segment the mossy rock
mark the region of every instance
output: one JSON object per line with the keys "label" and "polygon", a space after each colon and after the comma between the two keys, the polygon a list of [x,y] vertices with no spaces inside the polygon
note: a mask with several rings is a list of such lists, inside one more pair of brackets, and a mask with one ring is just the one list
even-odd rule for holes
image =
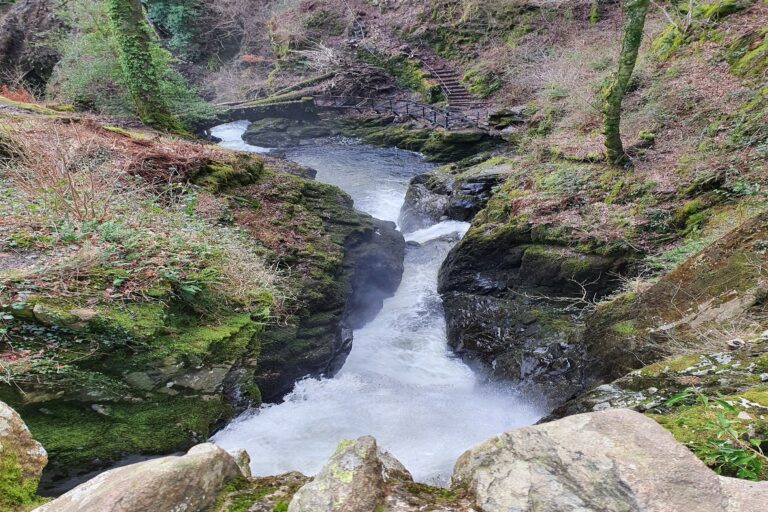
{"label": "mossy rock", "polygon": [[489,136],[484,132],[477,130],[448,131],[441,129],[429,129],[407,124],[372,123],[364,121],[349,121],[343,124],[342,133],[347,135],[362,138],[363,142],[377,146],[394,147],[423,153],[428,161],[439,162],[453,162],[495,149],[504,142]]}

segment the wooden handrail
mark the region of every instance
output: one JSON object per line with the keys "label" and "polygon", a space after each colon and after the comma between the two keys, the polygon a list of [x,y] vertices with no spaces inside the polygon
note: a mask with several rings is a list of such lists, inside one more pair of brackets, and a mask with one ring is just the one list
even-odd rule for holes
{"label": "wooden handrail", "polygon": [[477,112],[474,120],[461,113],[440,109],[430,105],[409,100],[393,99],[379,99],[370,97],[350,96],[317,95],[312,97],[318,106],[329,108],[351,108],[359,110],[367,109],[377,111],[387,111],[399,116],[403,115],[421,119],[435,126],[439,126],[449,129],[453,126],[459,125],[459,127],[474,126],[481,129],[485,129],[480,120],[480,113]]}

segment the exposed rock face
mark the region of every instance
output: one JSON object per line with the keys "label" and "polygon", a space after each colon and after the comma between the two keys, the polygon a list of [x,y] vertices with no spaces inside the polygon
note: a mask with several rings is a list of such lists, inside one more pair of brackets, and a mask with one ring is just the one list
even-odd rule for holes
{"label": "exposed rock face", "polygon": [[[290,504],[288,512],[352,512],[373,511],[383,505],[385,495],[385,466],[379,455],[379,451],[374,437],[366,436],[354,441],[342,441],[330,461],[314,479],[299,489]],[[393,459],[388,457],[387,462],[390,467],[386,471],[394,471],[407,474],[407,470]]]}
{"label": "exposed rock face", "polygon": [[177,511],[192,512],[207,510],[214,502],[218,493],[225,483],[242,475],[235,459],[225,451],[211,444],[201,444],[190,449],[186,455],[164,457],[110,470],[99,475],[53,501],[36,509],[35,512],[81,512],[85,511],[142,512],[150,511],[165,512]]}
{"label": "exposed rock face", "polygon": [[495,188],[509,176],[511,168],[503,159],[478,156],[459,163],[447,165],[416,176],[411,180],[401,212],[399,221],[404,233],[427,227],[445,218],[460,221],[469,221],[485,206]]}
{"label": "exposed rock face", "polygon": [[376,316],[383,304],[384,299],[393,296],[402,279],[405,244],[404,237],[396,228],[394,223],[372,218],[373,229],[362,234],[359,240],[351,241],[345,257],[349,271],[351,290],[346,309],[345,322],[350,329],[358,329]]}
{"label": "exposed rock face", "polygon": [[586,319],[583,343],[586,353],[585,365],[590,369],[585,380],[586,388],[621,377],[630,371],[651,363],[670,353],[669,342],[674,339],[678,345],[699,347],[703,333],[712,328],[717,329],[726,321],[732,325],[749,324],[759,320],[766,307],[765,298],[768,294],[768,283],[763,270],[768,263],[768,213],[762,213],[745,222],[689,259],[646,289],[622,295],[610,302],[602,305]]}
{"label": "exposed rock face", "polygon": [[63,27],[62,20],[56,16],[57,3],[53,0],[18,0],[0,20],[0,71],[12,73],[20,72],[26,81],[38,88],[43,88],[59,58],[58,52],[53,46],[44,44],[44,38],[52,32]]}
{"label": "exposed rock face", "polygon": [[612,410],[571,417],[543,425],[518,429],[497,436],[464,453],[457,462],[452,481],[454,487],[467,489],[482,512],[532,511],[551,512],[598,510],[603,512],[654,511],[761,511],[768,499],[768,484],[733,480],[716,475],[653,420],[629,410]]}
{"label": "exposed rock face", "polygon": [[467,512],[473,509],[469,501],[447,489],[436,488],[428,485],[415,483],[407,469],[397,460],[388,453],[378,448],[374,438],[367,436],[354,441],[343,440],[328,463],[315,478],[298,490],[289,505],[289,512],[377,512],[385,510],[389,512],[414,512],[427,510],[435,512]]}
{"label": "exposed rock face", "polygon": [[[576,299],[584,294],[588,298],[598,297],[607,293],[617,285],[612,275],[624,272],[626,261],[620,258],[581,253],[567,247],[536,243],[530,231],[508,231],[497,237],[484,237],[481,229],[474,229],[448,254],[439,274],[439,290],[443,298],[447,322],[449,343],[456,352],[471,359],[478,359],[489,367],[493,376],[533,385],[542,390],[554,403],[569,398],[580,381],[582,350],[574,341],[578,326],[573,314],[565,309],[568,304],[566,297]],[[578,283],[586,283],[583,291]]]}
{"label": "exposed rock face", "polygon": [[34,440],[26,425],[15,411],[4,403],[0,401],[0,509],[5,510],[14,510],[18,506],[28,504],[34,500],[37,485],[43,470],[47,462],[47,454],[43,447],[38,442]]}
{"label": "exposed rock face", "polygon": [[242,136],[243,140],[252,145],[273,148],[283,148],[297,145],[303,141],[322,137],[326,137],[337,134],[337,130],[328,124],[324,123],[320,124],[297,119],[279,118],[265,118],[253,122]]}
{"label": "exposed rock face", "polygon": [[70,303],[31,296],[21,305],[2,304],[15,317],[9,335],[11,344],[19,337],[43,350],[53,338],[57,343],[101,346],[88,358],[74,358],[66,378],[48,374],[27,378],[13,386],[0,384],[3,397],[18,411],[48,450],[50,460],[42,480],[44,494],[64,493],[69,478],[109,466],[129,455],[161,455],[186,449],[206,439],[247,404],[281,397],[301,376],[331,375],[340,367],[350,349],[352,329],[372,317],[386,296],[393,294],[401,280],[404,240],[391,223],[380,222],[354,210],[351,199],[337,188],[265,167],[261,159],[244,155],[235,162],[222,161],[196,174],[196,182],[214,192],[226,187],[232,197],[221,201],[228,220],[261,241],[271,263],[285,272],[286,310],[282,323],[267,321],[274,299],[269,293],[250,311],[228,306],[207,315],[188,308],[170,286],[157,291],[166,294],[146,301],[111,301],[95,305]]}
{"label": "exposed rock face", "polygon": [[[348,202],[334,215],[322,215],[333,238],[337,238],[343,249],[343,261],[334,271],[333,282],[328,282],[329,277],[304,276],[301,293],[307,296],[307,307],[295,326],[275,326],[265,331],[262,351],[259,358],[258,383],[265,400],[277,399],[289,391],[296,380],[306,376],[333,376],[342,366],[352,346],[352,329],[358,328],[374,317],[381,307],[384,299],[394,294],[402,279],[405,244],[402,234],[396,230],[394,223],[382,221],[353,210],[351,200],[346,196],[338,196]],[[315,197],[319,208],[325,208],[320,197]],[[335,189],[318,183],[319,187]]]}

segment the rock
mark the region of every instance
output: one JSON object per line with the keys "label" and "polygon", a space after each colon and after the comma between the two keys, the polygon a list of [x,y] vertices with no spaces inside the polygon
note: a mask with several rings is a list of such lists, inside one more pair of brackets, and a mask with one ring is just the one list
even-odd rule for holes
{"label": "rock", "polygon": [[438,183],[431,181],[433,173],[423,173],[411,179],[400,214],[399,223],[403,232],[409,233],[436,223],[447,211],[451,188],[445,180]]}
{"label": "rock", "polygon": [[[295,315],[297,321],[288,325],[270,325],[261,336],[262,349],[257,360],[257,382],[265,401],[277,400],[292,389],[296,380],[309,376],[332,376],[341,368],[351,348],[353,329],[361,326],[377,313],[385,298],[394,294],[402,277],[405,243],[402,235],[391,222],[381,221],[354,209],[351,198],[335,187],[311,181],[304,181],[301,186],[301,205],[310,213],[317,216],[321,228],[311,227],[318,237],[314,251],[300,261],[312,262],[304,276],[297,275],[295,289],[303,310]],[[287,260],[287,265],[296,265],[296,261]]]}
{"label": "rock", "polygon": [[385,482],[388,474],[408,472],[404,467],[388,455],[384,456],[386,462],[382,461],[382,456],[373,437],[365,436],[354,441],[342,440],[328,463],[313,480],[306,484],[295,494],[288,508],[288,512],[373,512],[383,505],[385,498]]}
{"label": "rock", "polygon": [[26,425],[16,411],[4,403],[0,401],[0,510],[13,510],[17,507],[30,504],[34,501],[38,483],[44,467],[47,463],[47,454],[41,444],[34,440]]}
{"label": "rock", "polygon": [[8,12],[0,18],[0,74],[9,73],[8,78],[13,79],[23,76],[26,82],[42,91],[60,57],[59,50],[45,37],[50,33],[67,28],[58,14],[58,2],[51,0],[20,0],[15,2]]}
{"label": "rock", "polygon": [[265,147],[283,148],[297,145],[302,141],[335,135],[336,131],[329,126],[321,124],[311,123],[296,119],[278,118],[266,118],[252,122],[242,137],[249,144]]}
{"label": "rock", "polygon": [[557,298],[570,297],[577,301],[584,292],[575,282],[587,283],[587,297],[600,297],[610,292],[617,284],[613,276],[622,272],[626,264],[625,259],[582,253],[567,247],[535,243],[531,232],[508,230],[496,237],[488,237],[480,230],[473,228],[449,253],[440,269],[438,289],[444,302],[449,344],[457,353],[470,360],[478,360],[488,367],[492,377],[514,381],[539,389],[552,403],[560,403],[571,396],[579,384],[583,350],[573,339],[578,333],[579,326],[570,312],[564,309],[568,303]]}
{"label": "rock", "polygon": [[411,180],[400,215],[399,224],[404,232],[411,232],[431,225],[445,218],[453,220],[468,221],[484,208],[495,188],[509,176],[513,169],[504,159],[490,158],[485,154],[462,162],[437,168],[416,176]]}
{"label": "rock", "polygon": [[352,329],[358,329],[374,318],[381,308],[385,299],[392,296],[399,286],[404,268],[405,241],[403,235],[397,230],[395,223],[373,219],[373,231],[366,234],[356,241],[350,240],[345,258],[349,265],[350,271],[349,277],[351,290],[346,309],[345,324]]}
{"label": "rock", "polygon": [[250,463],[251,459],[247,451],[243,449],[237,449],[229,452],[230,454],[235,460],[243,476],[248,477],[252,476],[250,467]]}
{"label": "rock", "polygon": [[141,512],[151,511],[160,512],[196,512],[205,510],[212,505],[224,484],[243,475],[235,459],[225,451],[209,442],[195,446],[182,456],[171,456],[154,459],[106,471],[49,503],[37,508],[34,512],[81,512],[86,511]]}
{"label": "rock", "polygon": [[[768,261],[768,255],[761,248],[761,243],[768,235],[768,214],[762,213],[753,217],[691,257],[647,288],[634,293],[623,294],[611,301],[602,304],[586,317],[584,335],[580,341],[586,352],[584,365],[589,368],[584,382],[586,390],[604,382],[620,378],[630,371],[668,356],[672,339],[676,345],[697,347],[701,340],[701,333],[720,328],[724,322],[749,324],[758,320],[752,316],[768,292],[768,284],[760,270]],[[722,346],[741,351],[746,344],[742,339],[729,340],[723,336]]]}
{"label": "rock", "polygon": [[653,420],[629,410],[611,410],[573,416],[543,425],[518,429],[496,436],[464,453],[457,462],[451,484],[455,489],[467,489],[481,512],[537,511],[542,512],[584,511],[619,512],[639,511],[754,512],[763,511],[768,495],[768,482],[755,483],[720,477],[709,469]]}
{"label": "rock", "polygon": [[526,113],[527,106],[523,105],[504,109],[489,113],[488,121],[491,127],[500,130],[510,127],[510,125],[518,125],[526,123],[530,117]]}

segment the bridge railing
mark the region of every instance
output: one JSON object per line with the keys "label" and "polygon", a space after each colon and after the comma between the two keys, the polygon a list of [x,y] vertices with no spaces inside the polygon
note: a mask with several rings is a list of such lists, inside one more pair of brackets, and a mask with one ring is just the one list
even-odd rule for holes
{"label": "bridge railing", "polygon": [[400,116],[423,120],[435,126],[442,127],[446,129],[474,127],[485,129],[483,122],[487,117],[487,113],[480,109],[470,114],[442,109],[429,105],[409,100],[372,98],[370,97],[320,95],[313,96],[315,103],[318,107],[347,109],[354,109],[360,112],[373,111],[378,113],[387,112]]}

